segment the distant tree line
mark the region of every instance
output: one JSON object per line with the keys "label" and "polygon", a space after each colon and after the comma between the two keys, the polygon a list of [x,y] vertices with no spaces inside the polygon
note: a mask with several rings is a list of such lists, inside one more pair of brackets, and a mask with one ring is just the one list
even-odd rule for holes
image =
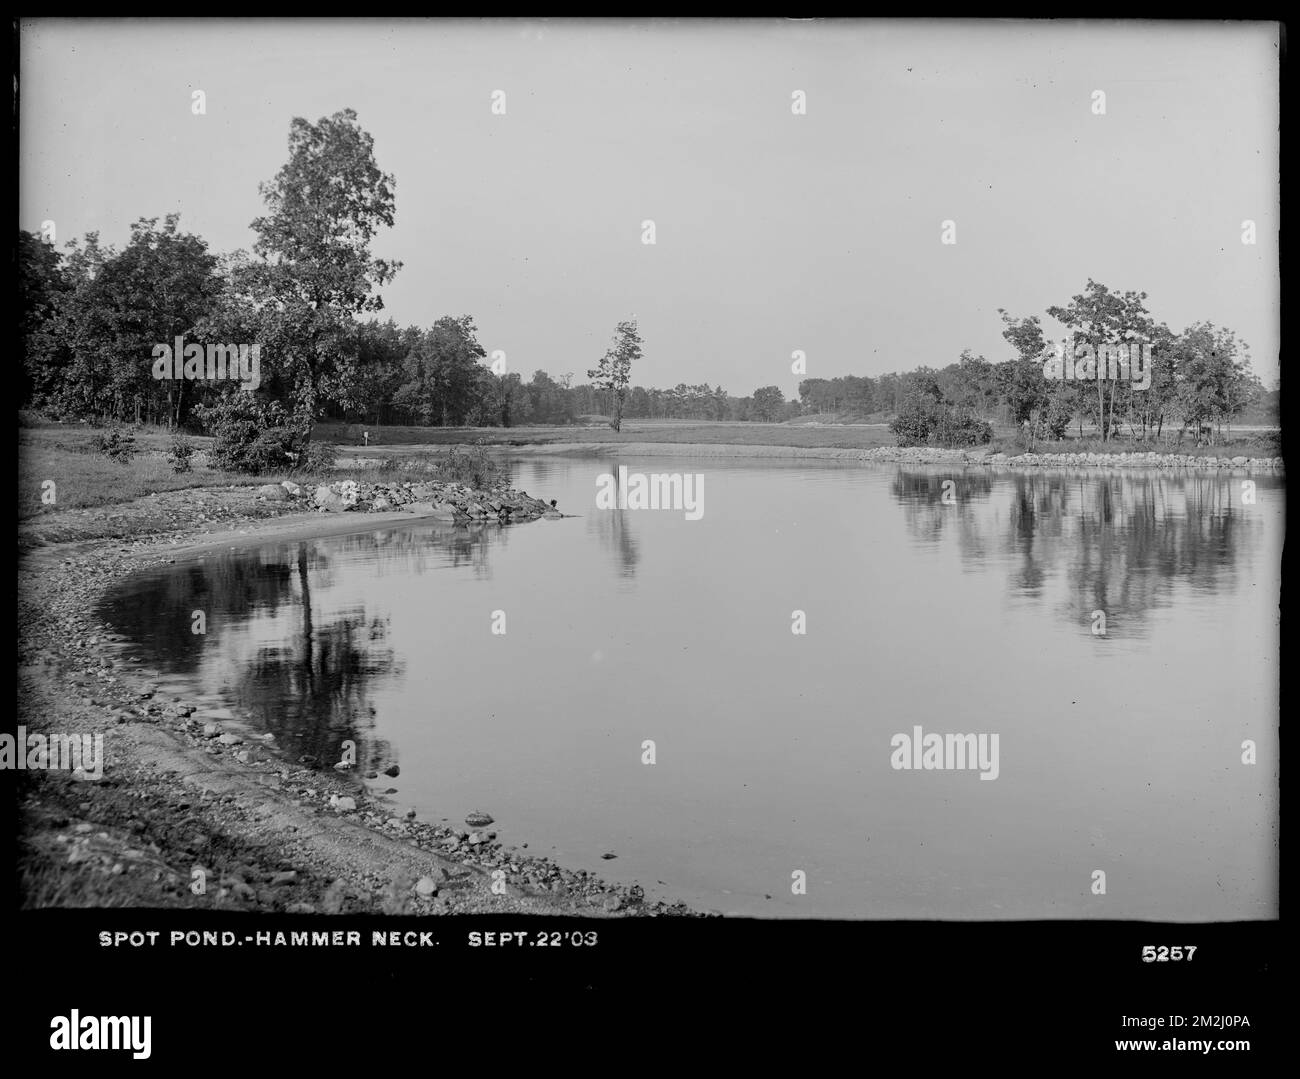
{"label": "distant tree line", "polygon": [[1068,329],[1068,345],[1094,354],[1117,342],[1150,345],[1151,365],[1149,386],[1124,377],[1071,381],[1046,377],[1043,368],[1056,343],[1046,339],[1040,317],[1015,318],[1002,309],[1003,336],[1013,350],[1010,358],[994,363],[965,349],[957,361],[941,369],[922,366],[908,373],[803,380],[798,387],[802,413],[861,419],[893,417],[902,441],[933,441],[934,429],[962,428],[977,431],[976,419],[1012,424],[1038,438],[1061,439],[1074,424],[1082,437],[1086,424],[1103,442],[1119,435],[1141,440],[1193,428],[1200,440],[1217,438],[1235,422],[1278,423],[1280,390],[1266,390],[1250,368],[1249,347],[1230,330],[1199,321],[1177,335],[1148,314],[1145,293],[1117,293],[1090,279],[1084,292],[1073,297],[1068,305],[1049,307],[1046,313]]}
{"label": "distant tree line", "polygon": [[[312,124],[296,118],[290,126],[288,162],[259,190],[268,211],[251,223],[257,238],[250,252],[215,255],[201,237],[181,230],[178,214],[137,220],[122,250],[101,243],[97,231],[58,250],[36,233],[18,233],[20,404],[66,418],[158,423],[257,432],[273,456],[304,448],[319,420],[441,426],[506,426],[573,423],[597,414],[614,418],[773,422],[822,413],[839,420],[893,417],[901,438],[980,439],[988,419],[1015,424],[1045,437],[1059,437],[1072,423],[1093,425],[1103,439],[1123,430],[1135,437],[1158,435],[1170,424],[1218,429],[1248,414],[1268,416],[1277,405],[1249,369],[1248,349],[1231,331],[1200,322],[1176,335],[1150,317],[1143,293],[1116,293],[1093,281],[1067,305],[1046,310],[1080,340],[1099,346],[1120,336],[1153,344],[1152,385],[1143,391],[1124,381],[1052,381],[1043,375],[1044,332],[1038,316],[1016,319],[1001,311],[1011,357],[995,363],[967,351],[947,367],[881,375],[805,379],[791,402],[772,384],[741,397],[705,383],[661,389],[629,384],[631,365],[642,354],[634,322],[620,324],[615,344],[581,384],[537,370],[526,383],[518,373],[493,372],[469,314],[445,315],[426,328],[379,320],[381,287],[393,280],[401,265],[373,257],[369,245],[380,227],[393,225],[395,181],[375,164],[372,141],[349,108]],[[230,381],[154,377],[156,349],[178,342],[188,347],[259,343],[264,371],[253,394]]]}

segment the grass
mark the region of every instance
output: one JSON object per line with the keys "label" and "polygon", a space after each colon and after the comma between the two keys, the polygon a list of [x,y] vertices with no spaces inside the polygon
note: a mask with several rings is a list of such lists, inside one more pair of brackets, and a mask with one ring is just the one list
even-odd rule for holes
{"label": "grass", "polygon": [[[166,428],[140,428],[136,434],[136,455],[131,461],[118,463],[93,451],[92,443],[99,430],[87,425],[62,424],[34,421],[19,427],[19,521],[59,510],[80,509],[120,503],[158,492],[220,486],[278,483],[287,473],[261,476],[227,473],[194,462],[190,472],[174,474],[167,459],[172,433]],[[44,503],[45,482],[54,482],[55,505]],[[194,438],[196,449],[205,449],[212,441],[207,438]]]}
{"label": "grass", "polygon": [[581,443],[627,443],[763,445],[790,447],[864,449],[894,444],[894,437],[886,427],[813,427],[771,423],[625,420],[619,433],[606,426],[530,426],[506,428],[445,428],[406,426],[360,427],[356,425],[320,425],[316,436],[331,439],[350,454],[362,451],[360,431],[370,430],[370,449],[448,445],[478,442],[491,446],[559,445]]}
{"label": "grass", "polygon": [[485,446],[477,445],[469,447],[452,447],[443,452],[417,452],[386,458],[376,466],[339,470],[331,478],[363,480],[374,482],[416,482],[422,480],[458,483],[481,489],[510,483],[510,469],[508,463],[489,454]]}

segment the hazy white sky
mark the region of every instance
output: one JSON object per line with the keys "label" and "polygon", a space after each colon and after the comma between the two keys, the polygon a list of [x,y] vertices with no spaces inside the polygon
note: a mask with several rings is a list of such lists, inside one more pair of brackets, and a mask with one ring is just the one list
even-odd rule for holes
{"label": "hazy white sky", "polygon": [[[1009,356],[996,308],[1035,315],[1081,291],[1090,276],[1116,289],[1147,290],[1152,313],[1176,330],[1201,319],[1232,328],[1250,344],[1255,371],[1271,386],[1278,373],[1278,38],[1276,25],[1113,22],[454,21],[32,20],[21,32],[21,228],[56,222],[59,245],[92,229],[120,247],[133,220],[175,212],[217,252],[253,245],[249,224],[263,209],[256,188],[286,161],[289,123],[352,107],[374,139],[379,167],[396,175],[396,227],[377,238],[375,253],[406,264],[385,293],[385,317],[426,326],[443,314],[473,314],[485,349],[505,349],[510,371],[584,374],[600,358],[620,318],[638,318],[646,352],[634,384],[718,383],[739,396],[771,383],[793,396],[792,350],[805,351],[809,376],[867,374],[954,362],[965,347],[998,361]],[[207,115],[191,114],[191,90],[206,92]],[[956,245],[940,244],[943,220],[956,221]],[[1258,244],[1241,243],[1243,220],[1256,221]],[[792,91],[806,92],[807,115],[792,114]],[[640,242],[644,219],[656,222],[656,245]],[[506,115],[492,115],[492,91],[505,91]],[[1106,115],[1093,114],[1093,91],[1106,92]]]}

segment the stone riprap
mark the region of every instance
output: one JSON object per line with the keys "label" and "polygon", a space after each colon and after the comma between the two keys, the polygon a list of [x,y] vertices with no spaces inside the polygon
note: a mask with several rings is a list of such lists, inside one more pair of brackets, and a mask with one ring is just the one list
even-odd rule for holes
{"label": "stone riprap", "polygon": [[374,482],[346,480],[325,484],[299,486],[288,480],[277,487],[258,488],[258,498],[301,501],[321,512],[386,512],[401,511],[457,523],[484,521],[507,523],[561,515],[551,504],[512,488],[475,489],[459,483],[427,482]]}

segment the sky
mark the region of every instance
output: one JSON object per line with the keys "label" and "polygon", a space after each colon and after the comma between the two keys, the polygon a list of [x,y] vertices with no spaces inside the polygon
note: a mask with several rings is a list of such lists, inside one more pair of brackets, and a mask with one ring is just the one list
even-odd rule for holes
{"label": "sky", "polygon": [[[405,264],[383,294],[385,318],[426,327],[443,315],[472,314],[484,349],[505,351],[508,371],[584,377],[608,347],[620,319],[637,319],[645,353],[631,375],[637,385],[718,384],[740,397],[769,384],[794,397],[800,378],[868,375],[955,362],[965,348],[996,362],[1011,355],[997,310],[1042,317],[1052,338],[1065,332],[1044,311],[1082,291],[1090,277],[1118,290],[1147,291],[1151,313],[1176,331],[1200,320],[1231,328],[1250,345],[1254,371],[1272,387],[1280,348],[1278,30],[1276,24],[1111,21],[495,20],[45,20],[24,20],[20,35],[20,229],[54,221],[58,246],[91,230],[120,248],[134,220],[174,212],[217,253],[253,246],[252,220],[265,210],[257,191],[287,160],[289,123],[355,108],[382,170],[395,176],[396,225],[375,238],[373,253]],[[807,376],[791,373],[795,350],[804,353]],[[206,114],[192,112],[192,91],[204,91]],[[1255,222],[1257,243],[1241,242],[1245,220]],[[654,244],[643,243],[645,221],[654,221]]]}

